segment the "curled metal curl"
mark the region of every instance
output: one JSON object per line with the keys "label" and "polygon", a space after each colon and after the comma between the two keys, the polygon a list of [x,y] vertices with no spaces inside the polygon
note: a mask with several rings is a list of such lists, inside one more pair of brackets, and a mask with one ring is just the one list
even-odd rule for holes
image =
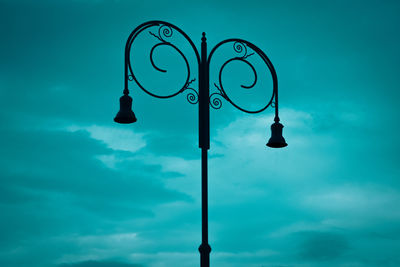
{"label": "curled metal curl", "polygon": [[172,37],[173,31],[171,27],[167,25],[163,25],[159,27],[158,31],[158,35],[164,42],[165,40],[163,37],[163,36],[167,38]]}
{"label": "curled metal curl", "polygon": [[209,97],[209,103],[212,108],[216,109],[220,109],[222,106],[222,99],[220,98],[227,99],[224,94],[222,90],[220,89],[216,83],[214,83],[214,85],[218,91],[219,92],[212,93]]}
{"label": "curled metal curl", "polygon": [[[272,64],[268,58],[258,47],[247,41],[240,39],[227,39],[217,44],[211,51],[208,57],[208,64],[210,64],[211,59],[213,55],[217,48],[224,44],[229,43],[233,43],[233,47],[234,51],[241,55],[228,59],[221,67],[219,73],[219,85],[215,87],[220,91],[211,95],[218,94],[220,95],[229,102],[235,107],[244,112],[249,113],[258,113],[263,111],[271,105],[274,98],[276,103],[277,103],[277,78],[275,70]],[[254,75],[254,81],[249,85],[241,85],[241,87],[245,89],[249,89],[253,88],[256,84],[258,79],[257,72],[253,65],[248,61],[248,58],[255,54],[259,55],[269,69],[272,76],[273,87],[271,99],[267,100],[267,104],[261,108],[254,110],[249,110],[241,107],[232,101],[226,93],[226,91],[222,83],[222,73],[225,67],[231,62],[238,61],[245,64],[250,67]],[[210,104],[212,105],[211,97],[210,99]],[[251,53],[249,53],[249,49],[251,49]],[[276,105],[276,113],[277,111],[277,104]]]}
{"label": "curled metal curl", "polygon": [[[198,64],[200,61],[200,57],[196,47],[192,41],[182,30],[175,26],[169,23],[161,21],[149,21],[138,26],[130,35],[127,41],[125,48],[125,88],[128,88],[127,82],[133,80],[134,80],[139,87],[145,92],[150,95],[157,98],[169,98],[177,95],[188,89],[195,91],[194,89],[188,88],[189,80],[191,73],[188,60],[181,50],[176,46],[170,42],[166,41],[166,39],[172,37],[174,30],[182,35],[189,43],[193,49],[195,53]],[[131,48],[134,41],[139,34],[145,30],[153,27],[158,27],[157,35],[150,31],[150,34],[158,39],[159,42],[152,47],[150,51],[150,62],[154,69],[158,71],[164,73],[168,71],[159,67],[155,64],[154,57],[154,50],[162,46],[166,46],[170,47],[176,51],[183,58],[187,70],[187,74],[186,79],[182,87],[173,94],[165,95],[158,95],[151,92],[145,88],[138,80],[134,74],[130,58]],[[197,103],[196,97],[192,91],[188,97],[188,101],[191,103]]]}
{"label": "curled metal curl", "polygon": [[247,53],[247,48],[245,44],[241,42],[237,41],[233,43],[233,48],[235,52],[241,54],[239,53],[243,53],[242,57],[246,57]]}
{"label": "curled metal curl", "polygon": [[191,80],[186,84],[186,85],[181,92],[183,93],[184,92],[187,90],[189,90],[189,91],[186,97],[187,97],[187,101],[191,104],[197,104],[199,100],[199,96],[198,92],[194,89],[188,86],[192,83],[197,80],[195,78]]}
{"label": "curled metal curl", "polygon": [[233,61],[238,61],[246,63],[251,69],[254,75],[254,80],[252,84],[247,86],[245,85],[241,85],[242,88],[246,89],[250,89],[254,87],[257,82],[258,76],[257,78],[257,73],[254,67],[250,62],[246,60],[246,57],[236,57],[225,62],[221,68],[220,70],[219,77],[220,85],[222,88],[222,82],[221,78],[223,69],[229,63]]}
{"label": "curled metal curl", "polygon": [[[154,62],[153,55],[154,51],[157,47],[162,46],[164,45],[169,46],[169,43],[164,42],[160,42],[162,43],[159,43],[153,46],[150,52],[150,61],[153,67],[157,70],[161,72],[167,72],[167,70],[162,69],[156,66]],[[185,60],[186,61],[187,61],[185,57],[183,56]]]}
{"label": "curled metal curl", "polygon": [[222,106],[222,101],[220,97],[224,98],[225,97],[221,94],[217,92],[210,94],[209,100],[210,106],[215,109],[220,109]]}
{"label": "curled metal curl", "polygon": [[199,100],[199,96],[197,91],[192,88],[187,88],[183,91],[189,90],[191,91],[187,94],[186,98],[187,96],[187,101],[191,104],[197,104]]}

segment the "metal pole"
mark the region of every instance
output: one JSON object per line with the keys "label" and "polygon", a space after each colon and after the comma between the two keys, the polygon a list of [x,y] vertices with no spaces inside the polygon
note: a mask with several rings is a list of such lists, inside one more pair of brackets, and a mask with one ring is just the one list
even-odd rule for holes
{"label": "metal pole", "polygon": [[200,267],[210,267],[210,256],[211,248],[208,242],[208,151],[210,144],[209,115],[210,117],[209,102],[209,69],[207,59],[207,45],[204,31],[202,35],[201,52],[201,59],[199,69],[199,146],[201,149],[201,171],[202,209],[202,243],[199,247],[200,257]]}

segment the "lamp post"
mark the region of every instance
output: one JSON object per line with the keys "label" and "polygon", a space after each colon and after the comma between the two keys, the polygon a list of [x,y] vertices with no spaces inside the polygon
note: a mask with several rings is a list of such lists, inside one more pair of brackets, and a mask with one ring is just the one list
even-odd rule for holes
{"label": "lamp post", "polygon": [[[213,47],[207,57],[207,44],[204,31],[201,40],[201,49],[199,53],[192,40],[179,28],[167,22],[161,21],[150,21],[140,25],[133,30],[129,36],[125,48],[125,63],[124,86],[123,95],[120,99],[120,109],[113,121],[120,123],[132,123],[137,121],[136,117],[132,109],[132,99],[129,95],[128,82],[133,81],[145,92],[150,95],[157,98],[170,98],[182,93],[187,92],[187,99],[190,104],[198,104],[199,110],[199,146],[201,150],[201,177],[202,199],[202,242],[199,247],[201,267],[209,267],[210,263],[209,257],[211,250],[208,239],[208,150],[210,147],[210,128],[209,126],[210,106],[215,109],[221,108],[222,104],[221,98],[224,99],[240,110],[247,113],[259,113],[271,106],[275,108],[275,115],[274,122],[271,126],[271,137],[266,145],[273,148],[279,148],[287,146],[282,134],[283,125],[279,123],[278,108],[278,95],[277,76],[274,68],[271,62],[262,50],[253,44],[245,40],[239,39],[228,39],[220,42],[214,48]],[[174,94],[168,95],[157,95],[145,89],[136,77],[133,71],[130,56],[131,48],[136,37],[146,29],[154,29],[148,32],[158,40],[158,43],[153,46],[150,52],[150,60],[152,65],[157,71],[167,72],[154,64],[153,53],[156,48],[162,46],[168,46],[176,50],[185,61],[187,69],[187,76],[186,81],[182,88]],[[234,61],[238,61],[244,63],[250,67],[254,74],[254,81],[250,86],[241,85],[242,88],[249,89],[253,87],[257,82],[257,73],[254,67],[247,58],[255,54],[257,54],[267,66],[272,77],[273,87],[272,96],[264,107],[256,110],[248,110],[241,107],[234,103],[226,93],[222,83],[222,72],[226,65]],[[234,51],[236,55],[225,62],[221,67],[219,73],[219,84],[215,83],[216,91],[210,95],[209,78],[210,62],[215,51],[222,45],[232,43]],[[191,79],[191,74],[189,64],[186,57],[179,48],[169,41],[173,34],[173,31],[176,31],[185,38],[193,49],[197,60],[198,68],[198,91],[190,87],[192,82],[196,79]]]}

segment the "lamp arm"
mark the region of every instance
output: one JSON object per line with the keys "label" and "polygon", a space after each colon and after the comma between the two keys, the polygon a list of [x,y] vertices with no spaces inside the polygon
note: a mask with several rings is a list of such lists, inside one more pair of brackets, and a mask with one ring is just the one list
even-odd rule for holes
{"label": "lamp arm", "polygon": [[[198,102],[198,92],[194,89],[190,87],[190,84],[196,80],[190,78],[191,73],[190,68],[187,58],[179,48],[167,40],[173,35],[173,30],[175,30],[181,34],[189,43],[195,53],[198,65],[200,64],[200,57],[197,49],[193,42],[186,33],[176,26],[170,23],[157,20],[146,22],[136,27],[130,34],[126,42],[125,49],[125,58],[124,88],[124,93],[125,95],[129,94],[128,86],[128,82],[134,80],[139,87],[145,92],[150,95],[157,98],[169,98],[178,95],[186,90],[190,90],[187,96],[187,99],[190,103],[194,104]],[[137,36],[143,31],[153,27],[158,27],[158,31],[155,33],[151,32],[149,33],[160,41],[153,46],[150,52],[150,62],[155,69],[160,72],[167,72],[167,71],[156,66],[154,62],[153,55],[156,48],[163,46],[167,46],[172,48],[179,53],[182,58],[184,59],[187,71],[187,75],[186,80],[181,89],[174,93],[169,95],[158,95],[151,92],[145,88],[143,86],[138,80],[133,71],[130,56],[132,45]]]}
{"label": "lamp arm", "polygon": [[[213,47],[209,54],[207,62],[209,68],[212,57],[217,49],[223,45],[229,43],[233,43],[233,49],[238,55],[231,58],[226,61],[221,67],[219,73],[219,84],[214,84],[218,91],[210,95],[210,104],[212,107],[217,109],[221,107],[222,101],[217,97],[219,96],[225,99],[235,107],[244,112],[249,113],[258,113],[263,111],[270,106],[273,106],[275,109],[275,119],[279,121],[278,114],[278,84],[277,75],[273,65],[269,59],[264,52],[255,45],[245,40],[236,38],[233,38],[222,41]],[[242,88],[246,89],[250,89],[254,87],[257,82],[257,74],[256,70],[252,64],[247,59],[255,53],[261,57],[261,58],[267,66],[271,74],[273,85],[273,89],[272,96],[264,107],[256,110],[248,110],[243,108],[236,104],[230,99],[225,90],[222,83],[222,72],[226,65],[234,61],[237,61],[245,64],[250,67],[254,75],[254,82],[250,85],[241,85]],[[248,48],[250,48],[253,52],[249,52]]]}

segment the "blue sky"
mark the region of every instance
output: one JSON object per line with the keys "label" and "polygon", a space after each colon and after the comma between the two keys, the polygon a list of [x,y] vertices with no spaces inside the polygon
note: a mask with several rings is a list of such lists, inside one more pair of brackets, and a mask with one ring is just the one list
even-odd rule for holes
{"label": "blue sky", "polygon": [[[224,101],[221,110],[211,110],[211,143],[209,166],[209,205],[211,265],[221,267],[334,266],[399,266],[400,232],[399,118],[400,3],[395,1],[154,1],[4,1],[0,2],[0,152],[0,267],[161,267],[168,266],[189,267],[199,265],[198,246],[201,240],[200,183],[200,152],[197,134],[197,106],[187,103],[185,94],[167,100],[157,100],[143,93],[134,83],[130,84],[133,108],[139,121],[132,125],[118,125],[113,122],[123,88],[123,55],[126,38],[137,25],[149,20],[165,20],[183,29],[199,48],[201,33],[205,30],[210,48],[222,40],[234,37],[246,39],[263,49],[276,67],[279,81],[280,116],[288,146],[278,150],[265,147],[273,117],[272,108],[258,115],[243,114]],[[181,60],[166,47],[156,52],[157,64],[168,69],[170,76],[149,69],[148,50],[155,41],[147,36],[137,42],[137,70],[143,82],[157,93],[171,92],[183,83],[186,74]],[[260,81],[254,90],[245,91],[237,85],[251,83],[252,75],[247,68],[237,65],[223,72],[229,93],[245,107],[259,106],[262,94],[271,95],[269,78]],[[211,68],[211,86],[217,79],[218,63],[232,55],[233,50],[225,49],[220,52]],[[197,71],[193,55],[178,38],[190,62],[193,75]],[[256,62],[260,72],[267,71]]]}

